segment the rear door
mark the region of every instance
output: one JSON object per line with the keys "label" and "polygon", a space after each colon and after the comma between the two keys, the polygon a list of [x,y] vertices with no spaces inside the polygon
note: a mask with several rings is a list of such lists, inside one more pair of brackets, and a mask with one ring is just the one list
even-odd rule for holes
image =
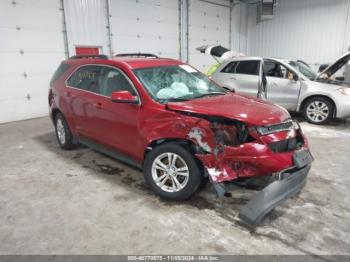
{"label": "rear door", "polygon": [[259,78],[260,68],[260,60],[242,60],[240,61],[231,61],[218,72],[213,75],[213,79],[222,85],[240,94],[248,95],[250,96],[257,97],[258,91]]}
{"label": "rear door", "polygon": [[264,59],[264,65],[263,69],[267,80],[267,100],[280,105],[284,107],[288,110],[292,111],[296,109],[299,96],[300,88],[300,80],[294,80],[293,77],[296,73],[292,71],[284,65],[274,60]]}
{"label": "rear door", "polygon": [[79,68],[75,71],[67,81],[66,86],[67,88],[65,93],[64,93],[74,119],[75,130],[78,132],[78,135],[82,135],[89,138],[94,138],[96,134],[95,135],[93,131],[90,127],[96,124],[96,119],[94,114],[96,103],[96,98],[98,91],[98,82],[101,71],[101,67],[97,65],[87,65]]}

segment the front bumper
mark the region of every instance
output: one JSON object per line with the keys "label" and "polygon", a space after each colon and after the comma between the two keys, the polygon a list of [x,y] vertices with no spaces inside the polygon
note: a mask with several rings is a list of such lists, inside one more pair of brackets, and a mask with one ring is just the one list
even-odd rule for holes
{"label": "front bumper", "polygon": [[339,118],[345,118],[350,116],[350,97],[345,95],[340,94],[336,96],[335,95],[334,99],[336,106],[336,117]]}
{"label": "front bumper", "polygon": [[297,194],[302,188],[305,185],[307,176],[311,167],[310,164],[298,170],[281,172],[280,175],[281,179],[273,182],[262,190],[257,193],[241,210],[239,214],[239,219],[245,224],[250,227],[254,227],[258,225],[263,219],[266,215],[276,207],[289,198]]}

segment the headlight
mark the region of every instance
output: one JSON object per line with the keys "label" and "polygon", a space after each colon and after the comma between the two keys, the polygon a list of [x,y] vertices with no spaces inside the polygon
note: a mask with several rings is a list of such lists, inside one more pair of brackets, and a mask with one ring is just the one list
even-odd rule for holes
{"label": "headlight", "polygon": [[299,123],[297,121],[293,121],[293,126],[295,130],[298,130],[300,127]]}
{"label": "headlight", "polygon": [[349,95],[350,97],[350,88],[346,87],[343,87],[337,90],[339,91],[344,95]]}

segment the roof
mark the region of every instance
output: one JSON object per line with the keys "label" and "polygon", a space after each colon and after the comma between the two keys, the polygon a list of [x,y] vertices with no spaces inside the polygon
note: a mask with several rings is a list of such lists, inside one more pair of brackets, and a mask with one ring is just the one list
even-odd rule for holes
{"label": "roof", "polygon": [[112,60],[119,61],[127,64],[130,68],[135,69],[139,68],[154,67],[164,66],[179,65],[184,63],[180,61],[175,59],[163,58],[144,58],[124,57],[114,57],[110,59]]}

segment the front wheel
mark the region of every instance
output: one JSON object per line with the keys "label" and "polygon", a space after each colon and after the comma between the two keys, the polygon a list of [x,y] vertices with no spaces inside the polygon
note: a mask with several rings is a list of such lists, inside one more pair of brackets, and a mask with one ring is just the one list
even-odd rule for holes
{"label": "front wheel", "polygon": [[328,122],[333,118],[334,108],[333,104],[332,103],[329,99],[322,97],[315,97],[306,101],[306,102],[303,109],[303,114],[307,121],[314,124],[324,124]]}
{"label": "front wheel", "polygon": [[188,151],[186,149],[175,143],[166,143],[168,144],[160,145],[147,154],[144,164],[144,175],[147,183],[159,197],[169,200],[185,200],[192,196],[198,188],[201,182],[201,174],[197,163],[193,155]]}

